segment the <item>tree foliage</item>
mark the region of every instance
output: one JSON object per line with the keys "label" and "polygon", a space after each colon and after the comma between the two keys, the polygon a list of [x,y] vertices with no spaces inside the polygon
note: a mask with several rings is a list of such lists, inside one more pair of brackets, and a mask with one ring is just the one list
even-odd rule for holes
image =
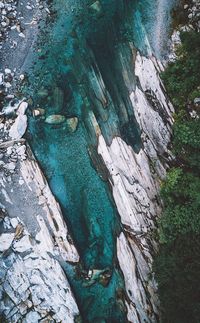
{"label": "tree foliage", "polygon": [[195,32],[186,32],[181,34],[182,45],[178,50],[178,59],[168,67],[162,75],[165,84],[169,94],[176,108],[175,123],[173,129],[173,151],[176,157],[177,167],[173,167],[168,173],[167,177],[161,188],[161,195],[164,202],[164,210],[158,224],[158,229],[160,244],[160,248],[154,262],[154,268],[158,284],[158,288],[161,304],[161,315],[163,323],[200,323],[200,285],[199,281],[200,273],[200,169],[200,119],[195,119],[191,118],[188,112],[187,107],[199,92],[200,78],[199,79],[200,63],[200,35]]}
{"label": "tree foliage", "polygon": [[179,48],[177,53],[179,58],[175,61],[177,62],[170,63],[167,69],[161,74],[168,92],[170,94],[172,101],[177,109],[181,109],[187,102],[191,97],[195,91],[199,92],[198,88],[200,84],[199,76],[200,64],[200,34],[194,31],[188,32],[182,32],[180,36],[182,44]]}

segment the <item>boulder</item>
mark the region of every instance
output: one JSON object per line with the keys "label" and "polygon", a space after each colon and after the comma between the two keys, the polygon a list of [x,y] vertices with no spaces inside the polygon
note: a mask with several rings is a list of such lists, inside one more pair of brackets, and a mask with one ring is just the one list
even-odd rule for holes
{"label": "boulder", "polygon": [[28,103],[24,101],[20,103],[18,107],[17,112],[18,116],[20,114],[24,115],[22,114],[25,114],[26,110],[28,107]]}
{"label": "boulder", "polygon": [[61,115],[58,114],[58,115],[55,114],[53,115],[48,116],[45,120],[46,123],[50,124],[55,125],[63,123],[66,119],[65,116]]}
{"label": "boulder", "polygon": [[37,94],[40,98],[44,98],[48,96],[48,90],[43,88],[41,89],[37,92]]}
{"label": "boulder", "polygon": [[78,124],[78,118],[76,117],[71,117],[73,118],[68,118],[67,121],[68,130],[71,132],[75,132],[77,130]]}
{"label": "boulder", "polygon": [[12,139],[17,140],[21,138],[23,138],[22,137],[26,131],[27,125],[27,116],[22,114],[19,114],[17,118],[16,118],[14,123],[11,127],[9,133],[9,135]]}
{"label": "boulder", "polygon": [[42,116],[45,114],[45,109],[39,108],[35,109],[34,108],[32,115],[33,113],[33,117]]}
{"label": "boulder", "polygon": [[196,105],[200,105],[200,97],[194,99],[194,104]]}
{"label": "boulder", "polygon": [[90,10],[94,12],[94,13],[101,14],[102,10],[102,7],[100,1],[96,0],[98,1],[95,1],[91,6],[90,4],[90,8],[89,6]]}

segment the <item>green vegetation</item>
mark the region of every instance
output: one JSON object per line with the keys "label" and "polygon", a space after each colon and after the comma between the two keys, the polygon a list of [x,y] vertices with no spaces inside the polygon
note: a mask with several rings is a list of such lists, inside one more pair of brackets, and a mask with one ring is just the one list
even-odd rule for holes
{"label": "green vegetation", "polygon": [[200,275],[200,165],[200,120],[198,118],[192,118],[189,113],[192,109],[196,110],[197,117],[200,113],[200,107],[194,105],[193,101],[195,97],[200,97],[200,80],[199,76],[200,66],[200,35],[195,32],[188,32],[181,35],[182,44],[178,51],[178,57],[176,62],[170,64],[162,76],[168,92],[174,104],[176,111],[173,132],[173,138],[172,149],[176,158],[176,165],[168,173],[166,180],[162,185],[161,192],[165,207],[159,223],[158,233],[160,242],[160,249],[154,262],[154,268],[158,284],[158,288],[161,304],[162,323],[200,323],[200,285],[199,281]]}
{"label": "green vegetation", "polygon": [[199,85],[200,85],[199,73],[200,67],[200,35],[195,32],[185,32],[181,34],[182,47],[181,45],[177,51],[178,58],[175,63],[171,63],[162,75],[165,84],[169,94],[170,94],[173,103],[177,109],[177,110],[181,110],[189,100],[199,95],[200,91]]}

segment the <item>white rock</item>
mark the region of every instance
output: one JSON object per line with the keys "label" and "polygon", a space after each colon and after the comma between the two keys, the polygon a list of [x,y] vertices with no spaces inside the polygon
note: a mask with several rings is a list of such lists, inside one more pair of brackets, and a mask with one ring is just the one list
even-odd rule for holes
{"label": "white rock", "polygon": [[3,167],[5,168],[12,171],[15,170],[16,166],[17,165],[13,162],[11,162],[7,164]]}
{"label": "white rock", "polygon": [[9,136],[13,139],[17,140],[21,138],[25,134],[27,127],[27,116],[22,114],[19,114],[17,118],[16,118],[14,123],[11,127],[9,132]]}
{"label": "white rock", "polygon": [[21,145],[17,147],[16,151],[19,156],[23,156],[25,154],[26,150],[26,146],[25,145]]}
{"label": "white rock", "polygon": [[28,103],[24,101],[20,103],[18,109],[17,108],[17,112],[18,116],[20,114],[25,114],[26,111],[28,107]]}
{"label": "white rock", "polygon": [[32,250],[32,245],[31,245],[29,236],[27,235],[26,235],[21,238],[21,239],[14,241],[13,246],[14,250],[18,252],[21,252],[30,251],[31,248]]}
{"label": "white rock", "polygon": [[21,38],[25,38],[25,34],[21,32],[20,31],[19,35]]}
{"label": "white rock", "polygon": [[25,320],[27,320],[24,322],[29,323],[29,322],[31,323],[35,323],[39,322],[40,319],[41,321],[41,317],[38,312],[30,311],[26,316]]}
{"label": "white rock", "polygon": [[4,233],[0,235],[0,252],[6,251],[11,245],[13,241],[14,237],[15,234],[13,233]]}
{"label": "white rock", "polygon": [[5,69],[5,74],[11,74],[11,70],[8,68]]}
{"label": "white rock", "polygon": [[19,77],[19,78],[22,82],[25,78],[25,75],[23,74],[22,73]]}
{"label": "white rock", "polygon": [[20,185],[23,185],[24,184],[24,180],[20,179],[19,182]]}
{"label": "white rock", "polygon": [[18,224],[19,223],[17,218],[10,218],[10,222],[13,228],[16,228]]}
{"label": "white rock", "polygon": [[6,153],[7,151],[7,155],[11,155],[13,151],[13,147],[11,145],[9,148],[8,146]]}
{"label": "white rock", "polygon": [[4,78],[4,74],[2,73],[0,73],[0,85],[3,84]]}
{"label": "white rock", "polygon": [[10,88],[11,87],[11,83],[9,82],[5,82],[5,86],[6,88]]}

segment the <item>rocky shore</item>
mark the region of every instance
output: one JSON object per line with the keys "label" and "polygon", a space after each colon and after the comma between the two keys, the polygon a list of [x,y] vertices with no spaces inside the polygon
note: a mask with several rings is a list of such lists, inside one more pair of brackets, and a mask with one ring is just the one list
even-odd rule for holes
{"label": "rocky shore", "polygon": [[80,260],[78,254],[66,227],[60,208],[51,191],[27,142],[23,137],[27,128],[27,117],[26,113],[29,108],[29,104],[22,96],[19,89],[25,81],[25,72],[29,63],[27,59],[27,52],[33,52],[33,46],[36,40],[39,20],[49,14],[49,10],[45,4],[38,1],[0,1],[1,27],[0,44],[1,48],[0,93],[1,104],[0,121],[0,180],[1,184],[0,193],[0,268],[0,322],[48,322],[52,321],[73,322],[79,311],[67,279],[60,263],[65,262],[76,263]]}
{"label": "rocky shore", "polygon": [[[152,236],[156,220],[162,209],[159,193],[160,183],[163,179],[172,157],[168,147],[171,137],[173,107],[169,101],[159,74],[163,68],[162,64],[152,56],[147,57],[139,52],[130,41],[126,40],[121,46],[107,50],[114,50],[115,61],[108,73],[111,79],[106,79],[104,70],[97,65],[103,64],[97,54],[87,47],[88,61],[83,59],[77,50],[71,64],[72,68],[71,74],[72,86],[76,81],[84,106],[84,116],[67,118],[61,114],[45,115],[41,107],[34,107],[33,115],[42,119],[47,125],[54,126],[66,124],[70,133],[76,133],[81,118],[87,132],[90,154],[93,158],[95,167],[109,184],[120,221],[120,232],[116,233],[116,257],[115,261],[124,280],[125,290],[115,296],[126,316],[125,321],[137,323],[142,322],[158,322],[158,303],[155,280],[152,274],[152,261],[157,245]],[[61,265],[67,262],[76,265],[80,259],[62,216],[61,210],[50,189],[27,142],[23,137],[27,127],[27,116],[31,103],[18,92],[26,81],[26,72],[31,65],[31,57],[35,55],[34,48],[38,32],[38,20],[49,16],[51,9],[42,2],[34,1],[11,2],[10,7],[5,2],[1,5],[3,29],[2,53],[4,57],[2,61],[1,86],[2,107],[0,129],[1,142],[0,146],[1,160],[0,164],[1,184],[1,224],[0,247],[2,265],[0,295],[2,320],[13,322],[74,322],[79,315],[79,310],[71,288]],[[98,240],[102,240],[101,226],[92,219],[84,209],[83,216],[89,231],[88,245],[92,255]],[[85,285],[95,284],[103,272],[108,278],[104,287],[110,282],[112,274],[96,267],[85,272]],[[96,1],[92,6],[92,14],[102,17],[100,1]],[[95,296],[93,292],[86,305],[91,304]],[[105,322],[104,318],[97,317],[98,322]],[[14,19],[8,17],[9,12],[13,13]],[[106,222],[102,214],[101,221]],[[102,250],[98,251],[101,257]]]}

